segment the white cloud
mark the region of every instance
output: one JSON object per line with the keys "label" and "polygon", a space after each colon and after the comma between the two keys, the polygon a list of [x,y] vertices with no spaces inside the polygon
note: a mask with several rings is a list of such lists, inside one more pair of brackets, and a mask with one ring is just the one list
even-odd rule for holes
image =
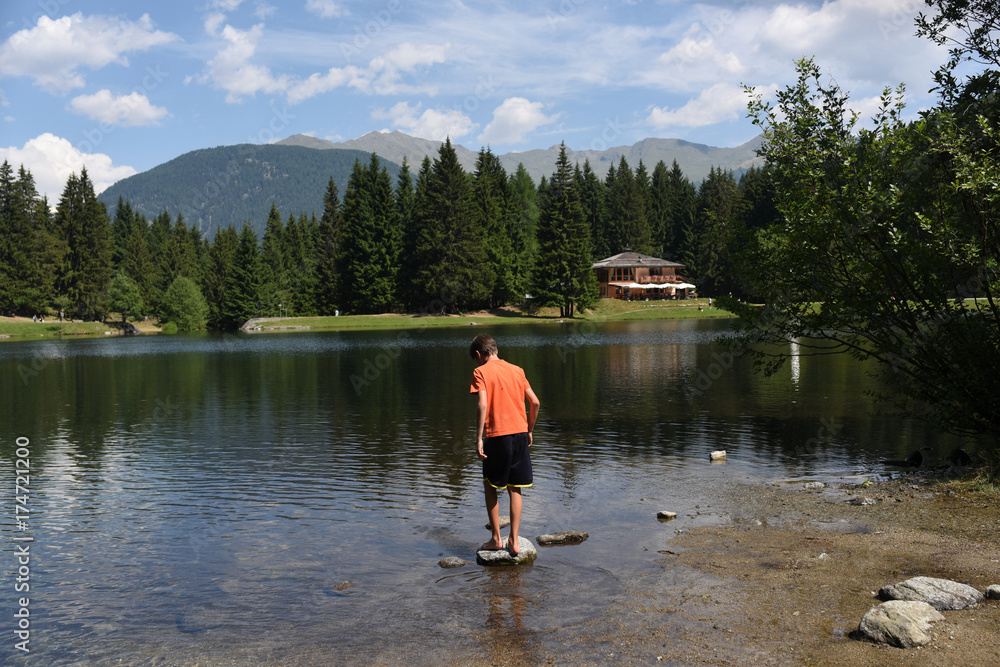
{"label": "white cloud", "polygon": [[205,17],[203,23],[205,31],[208,35],[216,36],[220,27],[226,19],[226,15],[222,13],[216,12],[215,13],[211,13]]}
{"label": "white cloud", "polygon": [[369,84],[365,70],[351,66],[341,68],[332,68],[324,75],[315,73],[306,79],[291,84],[288,89],[287,96],[289,104],[297,104],[314,96],[325,93],[345,85],[350,85],[356,88],[363,89],[368,88]]}
{"label": "white cloud", "polygon": [[317,95],[329,92],[343,86],[349,86],[361,92],[388,95],[421,93],[432,94],[436,91],[433,87],[408,85],[401,82],[401,73],[411,73],[421,67],[444,62],[449,45],[418,45],[403,42],[386,53],[371,60],[366,68],[351,66],[340,68],[330,68],[326,74],[315,73],[303,80],[290,81],[286,95],[290,104],[297,104]]}
{"label": "white cloud", "polygon": [[557,119],[559,114],[548,116],[543,113],[544,104],[537,102],[532,102],[522,97],[514,97],[507,99],[494,110],[492,120],[478,137],[479,141],[489,144],[510,144],[522,142],[526,135],[539,127],[553,122]]}
{"label": "white cloud", "polygon": [[375,58],[369,64],[369,71],[373,80],[372,85],[374,93],[382,95],[410,94],[417,93],[434,94],[437,89],[433,86],[416,86],[400,83],[400,72],[412,73],[420,68],[445,62],[449,44],[434,45],[403,42],[383,55]]}
{"label": "white cloud", "polygon": [[345,15],[349,12],[342,5],[342,4],[333,0],[307,0],[306,5],[307,10],[316,14],[323,18],[337,17]]}
{"label": "white cloud", "polygon": [[0,160],[6,160],[16,168],[22,164],[34,177],[39,193],[47,196],[51,206],[56,206],[71,172],[79,174],[85,166],[98,194],[117,181],[137,173],[136,169],[126,165],[113,165],[111,157],[101,153],[84,154],[66,139],[49,133],[44,133],[25,143],[23,147],[0,147]]}
{"label": "white cloud", "polygon": [[152,105],[146,95],[136,92],[126,95],[113,96],[108,89],[103,89],[92,95],[82,95],[71,99],[68,109],[76,113],[85,115],[98,122],[113,126],[134,126],[157,125],[162,118],[168,115],[167,109]]}
{"label": "white cloud", "polygon": [[259,24],[247,31],[241,31],[227,24],[222,31],[222,37],[229,43],[208,62],[208,71],[198,79],[203,83],[211,82],[215,88],[226,91],[226,101],[230,103],[240,102],[246,96],[253,96],[260,91],[271,93],[284,92],[289,86],[288,76],[275,77],[268,67],[253,64],[249,62],[256,50],[257,44],[263,32],[263,24]]}
{"label": "white cloud", "polygon": [[659,130],[675,127],[683,127],[694,128],[737,119],[746,111],[748,100],[747,94],[737,84],[719,83],[701,92],[698,97],[690,100],[678,109],[654,107],[646,120],[648,124]]}
{"label": "white cloud", "polygon": [[80,12],[54,20],[42,15],[35,27],[17,32],[0,46],[0,76],[27,76],[33,78],[38,86],[52,93],[63,93],[86,84],[81,68],[96,70],[112,63],[128,66],[127,53],[141,51],[179,39],[175,34],[154,30],[149,14],[145,14],[136,22],[100,16],[84,17]]}
{"label": "white cloud", "polygon": [[230,12],[238,8],[242,4],[243,0],[211,0],[209,3],[209,7],[219,9]]}
{"label": "white cloud", "polygon": [[417,114],[423,106],[419,103],[411,106],[406,102],[400,102],[387,111],[378,110],[372,113],[373,119],[390,119],[395,127],[404,129],[413,136],[432,140],[443,141],[449,137],[455,139],[466,135],[473,131],[477,126],[469,117],[456,110],[450,110],[428,109],[418,116]]}
{"label": "white cloud", "polygon": [[261,2],[259,3],[254,11],[254,15],[260,19],[265,20],[271,17],[278,11],[278,7]]}

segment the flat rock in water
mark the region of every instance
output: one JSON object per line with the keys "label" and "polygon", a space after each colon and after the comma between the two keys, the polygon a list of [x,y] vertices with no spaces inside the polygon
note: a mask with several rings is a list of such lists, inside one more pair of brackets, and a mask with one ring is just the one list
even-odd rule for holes
{"label": "flat rock in water", "polygon": [[982,593],[970,586],[949,580],[926,577],[915,577],[905,581],[883,587],[878,593],[881,600],[891,600],[920,601],[931,605],[938,610],[957,610],[965,608],[982,601],[984,597]]}
{"label": "flat rock in water", "polygon": [[676,519],[677,515],[675,512],[667,511],[657,511],[657,519],[665,521]]}
{"label": "flat rock in water", "polygon": [[448,557],[441,559],[438,563],[438,565],[443,568],[454,568],[461,567],[465,565],[469,564],[468,561],[458,557]]}
{"label": "flat rock in water", "polygon": [[588,538],[589,534],[583,531],[577,531],[570,530],[537,536],[536,540],[541,545],[574,544],[580,543]]}
{"label": "flat rock in water", "polygon": [[517,556],[513,556],[507,549],[495,550],[481,550],[477,551],[477,563],[481,565],[498,566],[521,565],[533,562],[537,557],[537,551],[535,547],[527,538],[519,537],[518,543],[519,547],[519,552]]}
{"label": "flat rock in water", "polygon": [[727,452],[725,450],[711,451],[710,458],[711,461],[722,461],[726,460],[727,456]]}
{"label": "flat rock in water", "polygon": [[986,598],[996,600],[1000,599],[1000,585],[992,585],[986,588]]}
{"label": "flat rock in water", "polygon": [[944,620],[944,616],[927,603],[918,601],[893,600],[881,604],[873,608],[866,613],[859,624],[858,631],[860,638],[876,643],[882,643],[901,648],[909,648],[926,645],[932,640],[930,630],[932,623]]}

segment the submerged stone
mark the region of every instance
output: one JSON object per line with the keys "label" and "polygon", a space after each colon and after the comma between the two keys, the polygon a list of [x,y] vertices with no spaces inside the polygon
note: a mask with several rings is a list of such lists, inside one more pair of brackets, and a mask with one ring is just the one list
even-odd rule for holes
{"label": "submerged stone", "polygon": [[536,540],[541,545],[572,544],[580,543],[588,538],[589,534],[583,531],[568,530],[555,533],[537,536]]}
{"label": "submerged stone", "polygon": [[469,564],[469,562],[461,558],[457,557],[447,557],[440,560],[437,564],[442,568],[454,568],[461,567],[465,565]]}
{"label": "submerged stone", "polygon": [[481,565],[499,566],[520,565],[531,563],[537,558],[537,551],[534,545],[526,538],[520,537],[518,541],[519,549],[519,554],[515,557],[507,549],[495,550],[481,550],[477,551],[477,563]]}

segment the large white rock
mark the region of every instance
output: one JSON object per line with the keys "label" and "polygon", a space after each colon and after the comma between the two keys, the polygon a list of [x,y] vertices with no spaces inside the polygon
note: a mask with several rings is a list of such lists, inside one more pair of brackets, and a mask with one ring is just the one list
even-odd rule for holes
{"label": "large white rock", "polygon": [[875,643],[883,643],[902,648],[910,648],[925,645],[933,639],[929,632],[933,623],[944,620],[944,616],[926,602],[894,600],[880,604],[866,613],[859,624],[858,632],[862,638]]}
{"label": "large white rock", "polygon": [[507,549],[503,549],[494,551],[490,550],[481,550],[477,551],[477,562],[481,565],[501,566],[512,565],[520,565],[530,563],[537,558],[537,551],[534,545],[526,538],[522,536],[518,539],[519,553],[515,558]]}
{"label": "large white rock", "polygon": [[905,581],[883,587],[879,592],[879,597],[884,600],[902,600],[926,602],[938,610],[959,610],[980,602],[984,599],[984,595],[976,589],[968,585],[944,579],[925,577],[915,577]]}

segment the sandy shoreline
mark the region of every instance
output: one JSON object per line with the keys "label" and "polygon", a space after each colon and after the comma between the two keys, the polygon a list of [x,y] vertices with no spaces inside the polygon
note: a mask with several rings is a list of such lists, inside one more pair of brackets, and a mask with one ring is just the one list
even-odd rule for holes
{"label": "sandy shoreline", "polygon": [[[945,612],[946,620],[934,627],[934,641],[924,648],[904,650],[874,645],[849,638],[865,612],[879,603],[874,594],[882,586],[917,576],[941,577],[969,584],[983,591],[988,585],[1000,583],[1000,527],[995,500],[970,492],[948,492],[931,479],[907,476],[866,486],[834,485],[818,491],[804,490],[802,484],[744,486],[724,497],[709,511],[729,517],[723,524],[684,529],[662,553],[663,578],[681,577],[683,572],[702,574],[673,585],[681,591],[666,599],[651,582],[634,582],[634,595],[615,612],[623,621],[610,637],[608,622],[595,623],[588,640],[608,647],[607,660],[595,659],[593,663],[747,665],[994,665],[1000,652],[1000,601],[988,600],[972,609]],[[876,500],[874,505],[854,506],[847,501],[862,496]],[[527,664],[510,658],[497,664]]]}

